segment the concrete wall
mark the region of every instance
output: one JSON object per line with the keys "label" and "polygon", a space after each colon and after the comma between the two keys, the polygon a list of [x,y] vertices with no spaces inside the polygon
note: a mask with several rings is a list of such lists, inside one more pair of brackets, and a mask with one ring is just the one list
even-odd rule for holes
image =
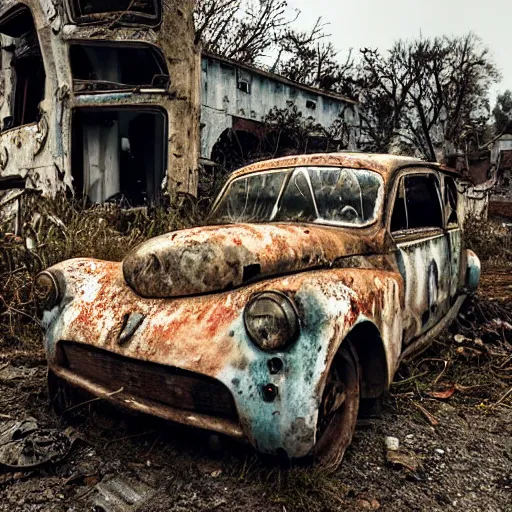
{"label": "concrete wall", "polygon": [[[274,107],[282,109],[287,107],[287,103],[292,100],[305,117],[311,117],[318,123],[325,127],[331,126],[341,112],[347,126],[354,128],[359,124],[356,103],[337,95],[331,94],[289,82],[269,73],[236,64],[204,53],[201,60],[201,157],[210,158],[213,147],[224,130],[233,127],[233,116],[244,119],[259,121]],[[240,89],[238,85],[240,81],[248,83],[249,92]],[[308,108],[306,104],[309,101],[314,102],[316,109]]]}

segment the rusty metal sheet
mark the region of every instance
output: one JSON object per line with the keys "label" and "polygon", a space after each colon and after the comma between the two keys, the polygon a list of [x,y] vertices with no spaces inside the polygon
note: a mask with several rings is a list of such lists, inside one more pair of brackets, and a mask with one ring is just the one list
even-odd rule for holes
{"label": "rusty metal sheet", "polygon": [[230,177],[233,179],[242,175],[265,170],[305,166],[333,166],[366,169],[373,170],[381,174],[385,180],[389,178],[394,171],[402,167],[423,165],[431,167],[439,167],[439,164],[424,162],[416,158],[391,155],[360,153],[350,153],[332,153],[308,154],[289,156],[254,163],[244,167],[234,172]]}

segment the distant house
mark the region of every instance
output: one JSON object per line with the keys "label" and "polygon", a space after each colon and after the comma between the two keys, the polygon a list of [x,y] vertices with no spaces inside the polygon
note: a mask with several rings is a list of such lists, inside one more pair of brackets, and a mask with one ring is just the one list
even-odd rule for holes
{"label": "distant house", "polygon": [[502,136],[495,142],[491,151],[491,161],[496,163],[497,171],[497,182],[495,188],[492,190],[489,201],[489,209],[488,214],[490,218],[503,222],[512,223],[512,134],[507,134]]}

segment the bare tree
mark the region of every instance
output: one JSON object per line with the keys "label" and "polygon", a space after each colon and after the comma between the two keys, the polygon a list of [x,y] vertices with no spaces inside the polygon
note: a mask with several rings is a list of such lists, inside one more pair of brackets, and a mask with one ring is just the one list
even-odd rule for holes
{"label": "bare tree", "polygon": [[297,14],[290,17],[287,11],[287,0],[198,0],[195,8],[196,41],[201,40],[205,49],[246,64],[254,64],[271,50],[281,38],[285,30],[296,18]]}
{"label": "bare tree", "polygon": [[240,8],[240,0],[197,0],[195,6],[194,16],[196,35],[196,44],[202,41],[207,48],[213,49],[219,46],[220,41],[225,37],[225,33],[229,28]]}
{"label": "bare tree", "polygon": [[411,42],[398,41],[385,57],[375,50],[365,49],[361,51],[362,61],[356,83],[361,106],[363,142],[372,149],[387,151],[394,145],[402,152],[415,153],[429,160],[438,160],[448,153],[467,148],[468,140],[475,140],[476,145],[489,117],[489,107],[487,93],[490,85],[499,78],[499,74],[486,48],[477,36],[471,33],[462,37],[450,38],[446,37],[430,39],[421,38]]}
{"label": "bare tree", "polygon": [[349,93],[350,77],[354,67],[351,50],[345,62],[339,62],[338,52],[330,41],[326,29],[327,25],[320,17],[309,31],[298,31],[291,28],[299,13],[290,14],[286,0],[197,0],[195,9],[196,43],[201,41],[205,49],[246,64],[262,64],[261,57],[274,57],[274,64],[269,66],[270,70],[300,83],[343,93]]}
{"label": "bare tree", "polygon": [[344,63],[340,61],[338,52],[329,40],[330,35],[326,31],[327,24],[319,17],[310,31],[296,31],[292,29],[287,29],[279,43],[279,51],[273,70],[294,81],[323,89],[346,93],[350,74],[354,66],[351,49]]}

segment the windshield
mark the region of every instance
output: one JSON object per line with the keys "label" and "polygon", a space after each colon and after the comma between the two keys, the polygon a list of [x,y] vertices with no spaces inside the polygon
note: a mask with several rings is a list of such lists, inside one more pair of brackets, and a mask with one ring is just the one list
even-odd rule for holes
{"label": "windshield", "polygon": [[356,226],[368,225],[374,221],[380,208],[382,180],[378,174],[369,170],[329,167],[302,167],[247,175],[233,180],[218,201],[209,220],[220,223],[261,222],[283,221],[310,222]]}

